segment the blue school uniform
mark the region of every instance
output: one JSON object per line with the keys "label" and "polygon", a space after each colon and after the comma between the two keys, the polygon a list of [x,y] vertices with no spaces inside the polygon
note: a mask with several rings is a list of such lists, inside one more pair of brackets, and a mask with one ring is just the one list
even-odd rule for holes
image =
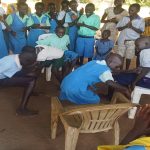
{"label": "blue school uniform", "polygon": [[1,22],[0,24],[0,58],[2,58],[7,55],[8,55],[8,51],[6,45],[3,34]]}
{"label": "blue school uniform", "polygon": [[133,146],[131,146],[124,149],[125,150],[146,150],[145,146],[137,145]]}
{"label": "blue school uniform", "polygon": [[[71,51],[75,51],[76,40],[77,38],[77,33],[78,29],[76,25],[72,25],[74,26],[70,26],[68,30],[68,32],[70,40],[70,49]],[[70,11],[67,13],[70,18],[69,24],[70,23],[76,20],[79,16],[79,12]],[[77,18],[74,18],[75,15]]]}
{"label": "blue school uniform", "polygon": [[96,49],[96,53],[94,57],[94,59],[99,60],[104,60],[109,53],[112,49],[114,46],[114,45],[113,41],[108,39],[106,40],[101,39],[95,42],[97,43],[95,45]]}
{"label": "blue school uniform", "polygon": [[0,79],[10,78],[17,72],[21,70],[22,66],[21,67],[18,55],[10,55],[6,56],[1,59],[0,60]]}
{"label": "blue school uniform", "polygon": [[[109,67],[107,66],[105,60],[104,63],[99,62],[101,61],[93,60],[75,70],[75,71],[72,72],[64,78],[61,84],[61,87],[60,100],[68,100],[74,103],[79,104],[95,104],[100,102],[100,97],[96,94],[92,92],[92,91],[88,89],[89,86],[93,86],[96,83],[101,82],[105,82],[107,80],[111,80],[110,78],[105,80],[105,81],[101,77],[105,72],[110,71]],[[95,88],[94,86],[93,88]]]}
{"label": "blue school uniform", "polygon": [[[45,30],[41,29],[33,29],[31,28],[28,35],[27,42],[28,45],[31,46],[35,47],[37,45],[36,42],[37,41],[39,36],[46,33]],[[46,15],[42,15],[41,21],[38,19],[36,14],[31,14],[31,16],[30,16],[33,22],[33,24],[45,24],[46,27],[47,23],[48,17]]]}
{"label": "blue school uniform", "polygon": [[[76,41],[76,51],[79,55],[80,56],[86,57],[88,58],[92,58],[94,53],[94,45],[95,41],[94,40],[94,36],[96,32],[95,30],[92,30],[83,26],[81,26],[78,31],[78,37]],[[87,17],[86,15],[82,15],[78,21],[78,23],[84,23],[90,26],[96,27],[98,30],[100,26],[100,20],[99,16],[98,16],[94,14],[90,15],[92,16]]]}
{"label": "blue school uniform", "polygon": [[7,20],[9,20],[10,16],[12,20],[12,21],[10,25],[10,26],[12,30],[12,31],[16,32],[16,36],[13,36],[10,32],[9,35],[9,46],[13,52],[14,54],[18,54],[22,52],[21,51],[24,46],[26,46],[27,42],[26,40],[25,33],[23,30],[23,28],[27,26],[27,23],[29,18],[26,15],[24,21],[24,23],[19,17],[19,13],[13,13],[15,14],[11,14]]}
{"label": "blue school uniform", "polygon": [[58,26],[57,21],[57,13],[54,13],[53,16],[50,16],[49,13],[49,12],[45,14],[48,16],[50,23],[51,27],[50,25],[50,33],[55,33],[56,27]]}

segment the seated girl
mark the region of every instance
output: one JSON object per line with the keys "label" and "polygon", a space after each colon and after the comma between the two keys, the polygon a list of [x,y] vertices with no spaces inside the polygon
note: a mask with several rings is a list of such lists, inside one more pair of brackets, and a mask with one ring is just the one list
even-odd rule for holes
{"label": "seated girl", "polygon": [[58,70],[61,70],[60,68],[63,67],[61,72],[62,73],[64,74],[62,75],[60,80],[58,81],[61,81],[64,76],[65,76],[72,71],[74,65],[75,65],[78,55],[78,54],[74,52],[69,50],[68,48],[70,43],[69,38],[69,36],[67,35],[65,35],[65,27],[60,26],[56,27],[56,33],[48,35],[50,36],[42,40],[37,41],[36,43],[39,45],[45,45],[60,49],[65,52],[64,53],[64,54],[62,58],[56,60],[55,63],[57,64],[55,68],[55,70],[58,74]]}

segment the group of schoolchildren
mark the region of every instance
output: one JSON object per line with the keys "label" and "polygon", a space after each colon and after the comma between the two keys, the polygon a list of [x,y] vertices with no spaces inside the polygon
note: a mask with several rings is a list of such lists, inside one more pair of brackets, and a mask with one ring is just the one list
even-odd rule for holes
{"label": "group of schoolchildren", "polygon": [[[105,25],[102,27],[101,38],[96,40],[94,37],[100,26],[100,17],[94,13],[95,7],[93,3],[88,3],[85,7],[85,14],[82,8],[80,11],[77,10],[78,4],[76,0],[66,1],[62,1],[61,6],[61,10],[58,14],[56,11],[56,6],[54,3],[50,3],[48,12],[44,14],[45,7],[43,3],[39,2],[35,4],[35,8],[36,12],[32,14],[25,0],[18,0],[17,4],[13,4],[8,6],[9,13],[7,17],[1,13],[0,22],[0,86],[21,86],[25,88],[22,100],[17,112],[18,114],[27,115],[31,115],[36,114],[36,112],[30,111],[26,108],[30,96],[33,92],[39,71],[43,67],[48,67],[52,65],[52,70],[56,77],[61,83],[60,88],[61,88],[60,97],[61,100],[68,100],[77,104],[84,104],[99,103],[101,97],[98,95],[99,89],[96,85],[102,82],[125,94],[129,99],[130,93],[127,86],[132,84],[132,86],[138,83],[142,86],[150,87],[150,78],[147,74],[149,71],[150,57],[149,53],[150,45],[150,37],[139,38],[143,31],[144,33],[145,24],[144,19],[139,16],[140,7],[137,3],[130,5],[129,12],[122,8],[124,0],[115,0],[114,5],[116,6],[106,9],[101,21]],[[135,48],[137,53],[139,53],[139,60],[141,68],[126,72],[124,71],[120,72],[119,69],[123,68],[123,63],[126,58],[126,69],[129,69],[131,60],[135,55]],[[118,46],[116,53],[111,53],[116,43]],[[81,66],[73,71],[72,70],[75,64]],[[84,64],[84,58],[88,58],[88,63]],[[126,78],[128,72],[133,74],[128,74],[129,78]],[[14,55],[8,55],[11,51]],[[117,38],[119,30],[120,32],[119,37]],[[141,76],[138,75],[140,69]]]}

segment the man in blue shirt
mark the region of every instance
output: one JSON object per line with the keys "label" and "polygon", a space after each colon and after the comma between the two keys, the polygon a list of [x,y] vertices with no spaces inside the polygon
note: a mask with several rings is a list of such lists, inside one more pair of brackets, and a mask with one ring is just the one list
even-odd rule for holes
{"label": "man in blue shirt", "polygon": [[20,104],[17,110],[17,114],[22,115],[34,115],[38,112],[30,111],[26,108],[28,103],[29,98],[32,92],[35,85],[36,77],[35,75],[31,74],[32,73],[34,68],[35,68],[36,60],[37,57],[35,52],[29,52],[26,50],[30,48],[35,49],[31,47],[23,47],[24,51],[20,54],[12,55],[7,56],[1,59],[0,60],[0,86],[2,87],[15,86],[24,87],[24,92],[21,103]]}

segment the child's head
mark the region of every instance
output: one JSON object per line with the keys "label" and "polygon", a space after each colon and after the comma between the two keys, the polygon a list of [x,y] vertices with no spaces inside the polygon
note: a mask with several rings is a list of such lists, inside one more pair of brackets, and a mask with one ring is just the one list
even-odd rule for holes
{"label": "child's head", "polygon": [[25,3],[19,3],[18,6],[18,10],[21,15],[26,15],[28,11],[28,5]]}
{"label": "child's head", "polygon": [[87,16],[88,16],[92,15],[95,10],[95,5],[92,3],[88,3],[85,8],[86,17]]}
{"label": "child's head", "polygon": [[71,0],[69,4],[70,8],[74,11],[77,11],[78,4],[76,0]]}
{"label": "child's head", "polygon": [[138,38],[135,42],[135,48],[137,53],[141,51],[140,50],[146,49],[150,48],[150,37],[140,37],[142,38]]}
{"label": "child's head", "polygon": [[49,8],[49,12],[54,13],[56,11],[56,7],[55,3],[51,3],[53,2],[49,3],[48,8]]}
{"label": "child's head", "polygon": [[17,3],[26,3],[27,0],[18,0]]}
{"label": "child's head", "polygon": [[107,65],[113,70],[120,70],[122,66],[123,62],[123,58],[118,54],[114,53],[110,53],[106,58]]}
{"label": "child's head", "polygon": [[44,10],[44,3],[40,2],[37,2],[35,5],[36,14],[38,15],[42,15],[42,14]]}
{"label": "child's head", "polygon": [[[62,38],[65,34],[65,27],[61,26],[57,26],[56,28],[56,32],[55,30],[57,36],[60,38]],[[59,43],[58,42],[58,44],[59,44]]]}
{"label": "child's head", "polygon": [[130,5],[129,10],[129,15],[132,16],[136,16],[140,10],[140,5],[137,3],[133,3],[135,4]]}
{"label": "child's head", "polygon": [[[20,64],[21,64],[23,68],[27,68],[35,64],[36,62],[37,56],[33,47],[31,51],[31,47],[26,46],[22,49],[24,50],[20,53],[22,54],[19,54],[19,56]],[[29,49],[30,47],[30,51]]]}
{"label": "child's head", "polygon": [[67,11],[69,8],[69,2],[65,0],[61,2],[61,4],[62,10]]}
{"label": "child's head", "polygon": [[102,39],[108,39],[111,34],[110,30],[104,30],[102,33]]}
{"label": "child's head", "polygon": [[122,6],[125,1],[126,0],[115,0],[114,3],[115,6]]}

